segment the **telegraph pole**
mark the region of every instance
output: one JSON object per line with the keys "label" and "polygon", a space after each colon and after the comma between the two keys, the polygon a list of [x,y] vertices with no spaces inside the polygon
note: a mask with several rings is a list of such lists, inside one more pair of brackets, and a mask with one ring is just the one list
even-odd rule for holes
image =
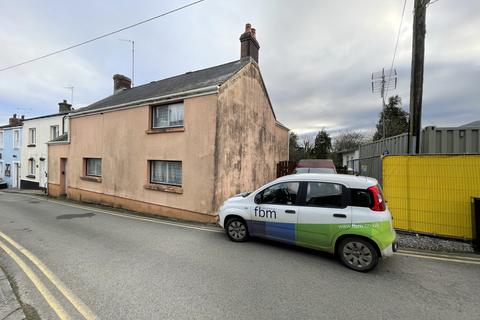
{"label": "telegraph pole", "polygon": [[411,84],[410,89],[410,116],[408,142],[408,153],[415,154],[420,153],[421,127],[422,100],[423,90],[424,62],[426,24],[426,7],[431,0],[415,0],[414,5],[413,33],[412,44]]}

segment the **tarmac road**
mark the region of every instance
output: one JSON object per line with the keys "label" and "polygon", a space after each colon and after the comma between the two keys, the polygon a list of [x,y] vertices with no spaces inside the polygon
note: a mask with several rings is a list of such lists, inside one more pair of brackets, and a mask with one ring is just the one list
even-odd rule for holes
{"label": "tarmac road", "polygon": [[403,252],[381,262],[375,270],[366,274],[355,272],[344,267],[334,258],[326,254],[267,241],[255,240],[244,243],[231,243],[218,227],[206,226],[132,216],[110,210],[26,195],[0,192],[0,263],[16,280],[22,300],[35,308],[43,319],[89,319],[97,317],[101,319],[393,319],[477,319],[480,313],[480,257],[471,255],[455,257],[408,252]]}

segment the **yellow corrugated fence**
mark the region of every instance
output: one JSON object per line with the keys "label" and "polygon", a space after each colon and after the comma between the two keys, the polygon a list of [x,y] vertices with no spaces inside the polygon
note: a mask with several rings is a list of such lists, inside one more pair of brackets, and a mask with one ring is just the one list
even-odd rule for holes
{"label": "yellow corrugated fence", "polygon": [[472,220],[472,197],[480,197],[480,155],[421,155],[417,156],[385,156],[382,162],[383,186],[384,194],[393,217],[395,229],[467,239],[472,239],[473,235]]}

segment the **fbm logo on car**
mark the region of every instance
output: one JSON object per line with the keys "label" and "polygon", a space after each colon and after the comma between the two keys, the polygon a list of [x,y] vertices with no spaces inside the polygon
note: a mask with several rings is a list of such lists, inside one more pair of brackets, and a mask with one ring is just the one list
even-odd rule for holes
{"label": "fbm logo on car", "polygon": [[254,210],[255,212],[255,216],[257,217],[265,218],[276,219],[276,212],[275,210],[265,209],[265,210],[260,207],[256,206]]}

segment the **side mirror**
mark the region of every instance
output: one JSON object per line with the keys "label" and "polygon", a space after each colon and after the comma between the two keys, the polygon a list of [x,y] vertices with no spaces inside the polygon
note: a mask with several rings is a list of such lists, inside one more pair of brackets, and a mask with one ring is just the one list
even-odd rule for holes
{"label": "side mirror", "polygon": [[261,192],[255,195],[254,201],[256,204],[260,204],[262,199],[262,194]]}

